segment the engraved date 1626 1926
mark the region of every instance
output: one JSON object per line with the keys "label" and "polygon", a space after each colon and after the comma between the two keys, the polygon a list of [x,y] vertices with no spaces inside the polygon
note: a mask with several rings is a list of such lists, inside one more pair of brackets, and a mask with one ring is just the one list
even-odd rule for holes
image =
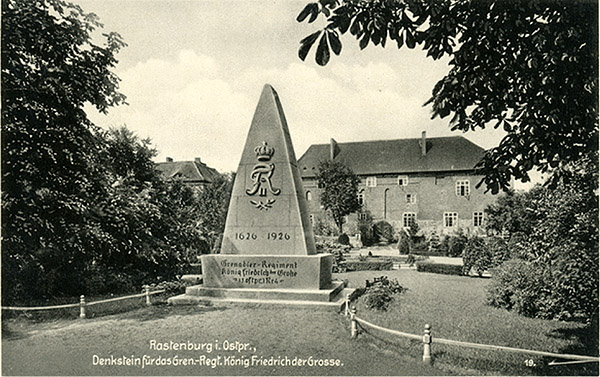
{"label": "engraved date 1626 1926", "polygon": [[251,232],[235,232],[235,239],[240,240],[256,240],[260,238],[265,239],[271,241],[286,240],[290,240],[290,236],[289,233],[283,232],[268,232],[263,234],[259,236],[257,233]]}

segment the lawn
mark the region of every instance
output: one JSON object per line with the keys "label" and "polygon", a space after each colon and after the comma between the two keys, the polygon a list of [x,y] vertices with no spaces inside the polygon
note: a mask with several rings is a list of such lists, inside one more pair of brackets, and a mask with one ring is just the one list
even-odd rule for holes
{"label": "lawn", "polygon": [[[269,375],[443,375],[441,370],[425,366],[417,359],[400,353],[382,352],[367,342],[350,340],[348,320],[338,313],[280,307],[249,306],[181,307],[157,306],[143,307],[128,312],[83,320],[61,319],[41,322],[14,318],[5,322],[2,344],[2,375]],[[340,366],[292,366],[262,365],[246,368],[242,365],[221,365],[214,368],[209,365],[184,366],[162,365],[145,366],[142,370],[139,366],[109,366],[93,365],[95,355],[102,358],[117,357],[142,357],[146,355],[155,360],[164,360],[178,356],[178,360],[207,356],[206,363],[221,355],[221,362],[243,362],[254,357],[269,360],[300,358],[309,363],[319,359],[339,360]],[[158,343],[173,342],[219,345],[221,350],[205,348],[201,351],[151,349],[152,339]],[[229,344],[250,344],[246,350],[223,350]]]}
{"label": "lawn", "polygon": [[[485,305],[485,286],[489,283],[489,279],[421,273],[411,270],[373,272],[369,270],[339,275],[347,280],[351,286],[364,286],[366,279],[383,275],[396,279],[409,290],[395,300],[386,313],[367,310],[360,299],[356,304],[360,318],[381,326],[413,334],[423,334],[425,324],[431,324],[434,341],[432,348],[436,366],[448,372],[463,374],[491,373],[495,374],[592,375],[598,375],[598,364],[581,364],[577,366],[560,367],[545,365],[551,360],[529,355],[496,351],[478,350],[435,344],[435,337],[471,342],[505,346],[552,352],[588,355],[598,355],[598,341],[597,332],[579,323],[543,320],[523,317],[510,312]],[[386,336],[375,331],[371,331],[362,338],[369,338],[381,347],[393,349],[418,357],[422,356],[423,346],[418,342]],[[536,367],[528,367],[524,364],[531,358]]]}

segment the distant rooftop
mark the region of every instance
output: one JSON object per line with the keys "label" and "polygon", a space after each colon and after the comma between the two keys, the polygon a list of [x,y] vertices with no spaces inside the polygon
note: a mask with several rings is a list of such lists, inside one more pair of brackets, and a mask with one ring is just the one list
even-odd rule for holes
{"label": "distant rooftop", "polygon": [[200,158],[197,158],[193,161],[175,161],[167,156],[167,161],[158,163],[156,165],[156,169],[160,171],[164,178],[169,179],[182,179],[184,183],[193,184],[211,183],[219,174],[217,170],[208,166],[201,162]]}
{"label": "distant rooftop", "polygon": [[[349,167],[358,175],[368,175],[398,173],[436,172],[471,171],[484,155],[485,150],[462,136],[426,138],[423,132],[423,138],[367,141],[359,142],[337,143],[333,138],[329,144],[311,145],[298,161],[298,165],[302,177],[314,177],[318,172],[319,161],[330,159],[333,154],[333,161],[341,162]],[[426,148],[422,146],[424,140]]]}

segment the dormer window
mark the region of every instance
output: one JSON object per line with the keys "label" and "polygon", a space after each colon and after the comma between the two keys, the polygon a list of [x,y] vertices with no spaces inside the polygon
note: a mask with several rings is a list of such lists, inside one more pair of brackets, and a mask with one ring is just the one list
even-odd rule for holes
{"label": "dormer window", "polygon": [[375,176],[371,176],[366,178],[366,186],[369,187],[376,187],[377,185],[377,178]]}

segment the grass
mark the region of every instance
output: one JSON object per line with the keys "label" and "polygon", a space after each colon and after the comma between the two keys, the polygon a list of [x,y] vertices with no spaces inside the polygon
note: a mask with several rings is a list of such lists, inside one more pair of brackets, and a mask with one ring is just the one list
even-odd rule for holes
{"label": "grass", "polygon": [[[598,375],[598,364],[591,363],[565,367],[547,366],[549,360],[536,356],[496,351],[478,350],[435,344],[435,337],[455,340],[561,353],[572,353],[586,355],[598,355],[598,343],[597,332],[580,323],[554,321],[526,318],[510,312],[485,305],[485,287],[489,279],[419,273],[411,270],[378,272],[366,271],[344,274],[351,286],[363,286],[366,279],[382,275],[397,279],[402,286],[409,289],[406,293],[397,297],[386,312],[371,311],[365,308],[360,299],[357,303],[358,317],[381,326],[414,334],[423,334],[424,324],[431,324],[434,342],[432,347],[437,366],[449,372],[464,374],[477,374],[481,373],[530,375],[534,374],[585,375]],[[406,339],[396,340],[369,330],[375,337],[368,336],[383,347],[395,347],[416,357],[422,355],[422,346],[419,342]],[[536,367],[525,367],[525,361],[533,359]]]}
{"label": "grass", "polygon": [[[381,351],[365,340],[350,341],[348,320],[337,313],[283,307],[239,306],[171,307],[163,305],[136,309],[127,313],[86,320],[63,320],[50,323],[29,323],[18,329],[16,321],[10,324],[15,336],[3,339],[2,375],[440,375],[443,371],[422,365],[418,360],[400,353]],[[141,369],[137,367],[92,365],[94,354],[102,357],[137,356],[148,355],[152,357],[200,357],[201,351],[161,351],[149,349],[151,339],[161,343],[170,341],[221,344],[226,340],[233,342],[250,343],[252,349],[243,352],[223,351],[206,354],[210,356],[234,356],[238,358],[249,358],[253,355],[264,357],[313,358],[339,359],[342,364],[338,367],[259,366],[248,368],[241,366],[222,366],[215,368],[208,366],[152,366]]]}
{"label": "grass", "polygon": [[[6,322],[24,320],[35,322],[43,322],[61,320],[63,319],[67,320],[79,318],[80,310],[79,306],[71,308],[65,308],[34,311],[25,311],[5,310],[2,312],[3,322],[3,330]],[[86,318],[93,318],[127,312],[145,306],[145,297],[136,297],[112,302],[86,306]],[[34,302],[23,306],[29,307],[40,306],[49,306],[65,304],[72,304],[80,302],[78,297],[65,297],[61,298]],[[87,303],[123,296],[133,295],[142,292],[133,292],[133,293],[118,295],[99,295],[86,297]],[[166,293],[151,295],[151,302],[161,304],[166,303],[167,298],[172,295]]]}

